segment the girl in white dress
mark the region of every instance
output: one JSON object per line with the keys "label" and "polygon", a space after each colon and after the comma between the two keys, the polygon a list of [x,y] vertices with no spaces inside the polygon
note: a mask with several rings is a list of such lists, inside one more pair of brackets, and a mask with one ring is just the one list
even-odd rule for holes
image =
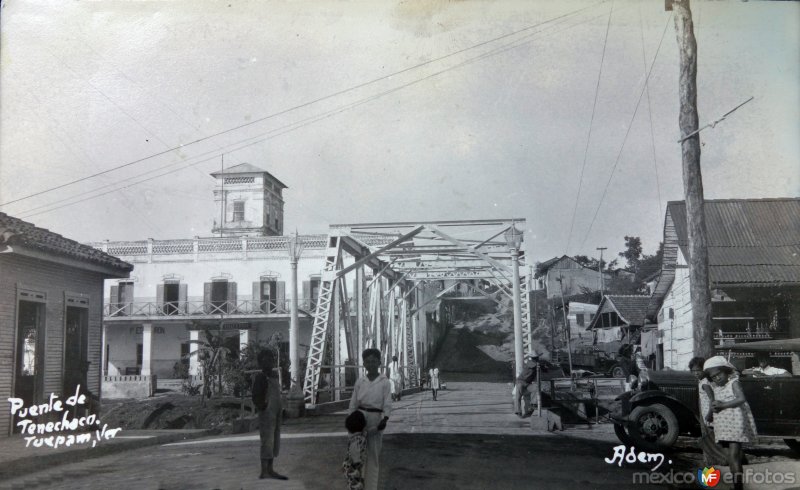
{"label": "girl in white dress", "polygon": [[750,443],[755,442],[757,437],[755,423],[750,407],[745,398],[737,377],[732,377],[736,370],[723,356],[715,356],[706,361],[703,368],[711,380],[714,393],[714,399],[711,403],[711,407],[714,413],[713,417],[716,442],[721,444],[727,451],[729,465],[734,477],[734,489],[742,489],[743,456],[742,443]]}

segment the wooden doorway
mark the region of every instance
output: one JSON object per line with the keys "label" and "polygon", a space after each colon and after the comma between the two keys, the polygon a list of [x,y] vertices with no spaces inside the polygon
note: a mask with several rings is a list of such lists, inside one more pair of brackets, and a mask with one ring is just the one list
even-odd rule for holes
{"label": "wooden doorway", "polygon": [[[18,301],[17,335],[14,376],[14,396],[23,400],[26,406],[39,402],[43,399],[44,341],[44,334],[45,304],[31,301]],[[14,423],[14,431],[18,429],[16,417]]]}
{"label": "wooden doorway", "polygon": [[83,391],[86,391],[88,366],[87,354],[88,346],[88,309],[78,307],[67,307],[65,328],[63,394],[68,395],[74,394],[77,386],[81,386]]}

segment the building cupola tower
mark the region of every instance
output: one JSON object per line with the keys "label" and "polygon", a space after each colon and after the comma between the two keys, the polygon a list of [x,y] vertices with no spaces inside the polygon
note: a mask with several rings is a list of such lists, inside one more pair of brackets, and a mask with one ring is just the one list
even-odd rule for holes
{"label": "building cupola tower", "polygon": [[283,234],[284,220],[282,190],[288,188],[270,173],[247,163],[243,163],[211,174],[217,181],[214,191],[214,199],[216,206],[216,212],[212,233],[218,236],[279,236]]}

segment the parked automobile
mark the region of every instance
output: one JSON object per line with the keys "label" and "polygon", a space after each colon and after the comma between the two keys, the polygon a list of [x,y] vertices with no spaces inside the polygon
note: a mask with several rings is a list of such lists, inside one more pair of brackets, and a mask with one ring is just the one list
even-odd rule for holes
{"label": "parked automobile", "polygon": [[[630,353],[631,345],[618,342],[611,342],[606,344],[577,343],[572,346],[571,359],[573,371],[581,370],[616,378],[624,378],[637,372],[635,365],[631,359]],[[568,357],[566,352],[559,352],[559,357],[562,361],[562,366],[565,372],[569,372],[569,364],[565,362]]]}
{"label": "parked automobile", "polygon": [[[701,433],[697,379],[688,371],[642,371],[634,387],[616,398],[621,402],[619,412],[613,415],[615,432],[622,443],[646,450],[663,451],[672,447],[679,436],[701,437]],[[739,381],[754,416],[759,437],[781,438],[794,450],[800,453],[800,376],[795,375],[790,377],[763,377],[741,376]],[[796,339],[760,341],[726,347],[725,351],[744,352],[800,352],[800,338]]]}

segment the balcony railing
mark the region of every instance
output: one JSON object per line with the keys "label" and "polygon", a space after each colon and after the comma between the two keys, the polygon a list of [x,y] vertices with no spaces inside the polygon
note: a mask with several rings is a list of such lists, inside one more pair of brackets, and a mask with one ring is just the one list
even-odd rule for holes
{"label": "balcony railing", "polygon": [[[134,317],[174,317],[220,315],[254,315],[277,314],[290,314],[291,300],[274,301],[260,300],[216,301],[207,302],[202,301],[146,302],[105,303],[103,313],[105,318]],[[309,299],[300,299],[298,303],[298,309],[313,315],[317,301]]]}
{"label": "balcony railing", "polygon": [[[156,240],[101,242],[88,243],[93,247],[115,256],[131,257],[146,256],[193,255],[217,254],[221,253],[232,254],[238,253],[246,256],[248,252],[271,251],[284,251],[288,248],[286,236],[261,236],[257,237],[232,237],[218,238],[214,237],[186,239]],[[327,235],[301,235],[305,249],[320,249],[324,250],[327,245]],[[361,240],[371,246],[378,246],[385,245],[392,237],[357,236]]]}

